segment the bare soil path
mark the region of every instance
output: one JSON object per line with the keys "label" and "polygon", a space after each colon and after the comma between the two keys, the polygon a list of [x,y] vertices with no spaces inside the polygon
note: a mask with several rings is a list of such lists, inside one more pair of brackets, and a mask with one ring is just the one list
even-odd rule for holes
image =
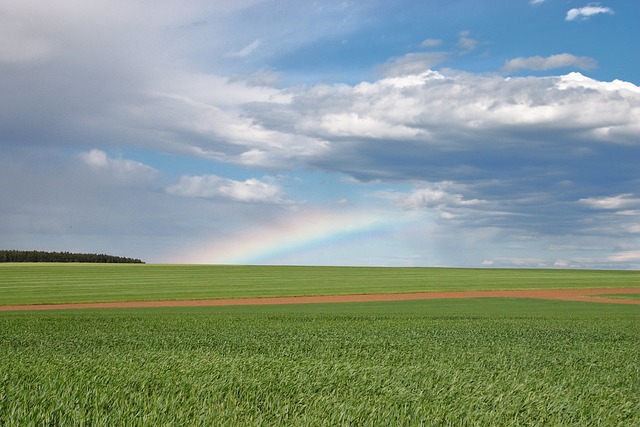
{"label": "bare soil path", "polygon": [[620,294],[633,294],[640,293],[640,288],[602,288],[596,289],[527,290],[501,290],[479,291],[443,292],[430,292],[387,294],[370,294],[284,297],[244,298],[197,300],[162,301],[101,302],[64,304],[15,305],[9,306],[0,306],[0,311],[56,310],[65,309],[133,308],[158,307],[186,307],[209,306],[254,305],[297,304],[324,303],[392,301],[428,299],[475,298],[528,298],[554,300],[575,301],[623,304],[640,304],[640,300],[599,297],[599,295]]}

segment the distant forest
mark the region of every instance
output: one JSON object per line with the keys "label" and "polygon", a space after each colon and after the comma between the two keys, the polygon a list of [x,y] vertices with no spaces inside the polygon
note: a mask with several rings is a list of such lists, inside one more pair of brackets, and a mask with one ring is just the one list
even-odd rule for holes
{"label": "distant forest", "polygon": [[89,254],[81,253],[59,252],[33,251],[5,250],[0,250],[0,262],[52,262],[63,263],[67,262],[82,263],[135,263],[144,264],[144,261],[137,259],[101,254]]}

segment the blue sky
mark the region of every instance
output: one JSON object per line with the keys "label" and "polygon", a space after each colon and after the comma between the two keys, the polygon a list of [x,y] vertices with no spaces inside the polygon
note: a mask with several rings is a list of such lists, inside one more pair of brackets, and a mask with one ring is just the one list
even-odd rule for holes
{"label": "blue sky", "polygon": [[0,5],[0,246],[5,249],[95,252],[140,258],[148,262],[191,263],[586,268],[640,269],[640,60],[634,41],[639,38],[640,3],[633,1],[516,0],[490,1],[260,1],[63,1],[7,0]]}

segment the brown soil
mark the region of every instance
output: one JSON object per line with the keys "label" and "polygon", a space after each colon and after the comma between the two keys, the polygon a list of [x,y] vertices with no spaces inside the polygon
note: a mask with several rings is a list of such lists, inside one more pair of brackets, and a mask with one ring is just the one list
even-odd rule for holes
{"label": "brown soil", "polygon": [[459,292],[431,292],[388,294],[369,294],[347,295],[283,297],[246,298],[196,300],[164,301],[149,301],[55,304],[0,306],[0,311],[76,309],[118,308],[173,307],[218,306],[243,305],[261,305],[323,303],[357,302],[390,301],[429,299],[470,298],[528,298],[554,300],[625,304],[640,304],[639,300],[598,297],[598,295],[640,293],[640,288],[603,288],[599,289],[528,290],[463,291]]}

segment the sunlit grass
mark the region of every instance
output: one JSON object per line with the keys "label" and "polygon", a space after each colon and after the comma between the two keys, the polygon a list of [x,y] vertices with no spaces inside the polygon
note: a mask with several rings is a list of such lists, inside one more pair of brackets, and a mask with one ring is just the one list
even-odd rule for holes
{"label": "sunlit grass", "polygon": [[[638,306],[500,298],[485,299],[226,307],[80,310],[45,312],[0,312],[0,426],[43,425],[219,425],[224,426],[333,425],[640,425],[640,327]],[[593,288],[638,286],[638,272],[551,270],[498,270],[358,268],[113,265],[13,265],[0,265],[0,304],[244,297],[261,296],[496,289]]]}
{"label": "sunlit grass", "polygon": [[300,425],[483,425],[640,425],[640,400],[638,307],[611,304],[509,299],[487,299],[315,305],[36,312],[0,312],[0,425],[224,425]]}
{"label": "sunlit grass", "polygon": [[640,293],[629,293],[625,294],[608,294],[598,295],[598,297],[600,297],[618,299],[619,299],[640,300]]}
{"label": "sunlit grass", "polygon": [[0,264],[0,305],[108,301],[182,300],[192,299],[373,293],[506,289],[602,288],[638,286],[640,282],[640,272],[632,271],[489,269],[395,268],[346,267],[217,266],[197,265],[63,264]]}

